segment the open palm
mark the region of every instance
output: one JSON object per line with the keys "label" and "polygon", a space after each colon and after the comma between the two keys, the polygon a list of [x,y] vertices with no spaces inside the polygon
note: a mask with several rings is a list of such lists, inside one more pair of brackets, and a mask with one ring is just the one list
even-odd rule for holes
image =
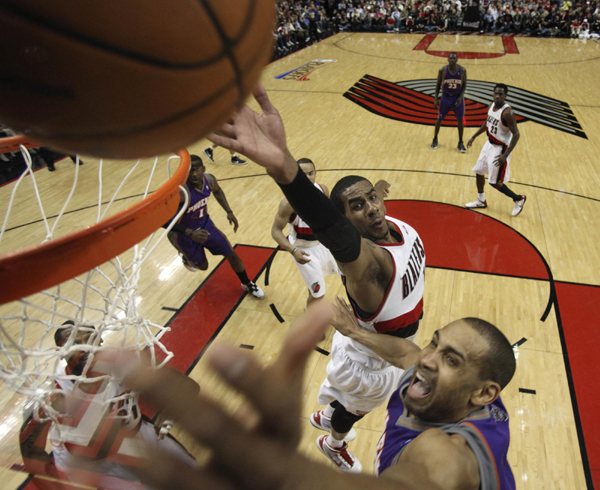
{"label": "open palm", "polygon": [[278,111],[271,103],[263,86],[259,84],[253,94],[261,109],[263,114],[257,113],[246,104],[238,111],[232,122],[225,124],[215,132],[209,135],[208,139],[215,144],[242,154],[269,170],[276,171],[284,166],[288,154],[285,131],[282,119]]}

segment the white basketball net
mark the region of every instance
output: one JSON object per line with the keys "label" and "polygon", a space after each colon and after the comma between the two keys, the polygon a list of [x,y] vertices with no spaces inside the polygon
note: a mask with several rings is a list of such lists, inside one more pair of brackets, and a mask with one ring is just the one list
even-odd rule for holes
{"label": "white basketball net", "polygon": [[[75,386],[107,379],[112,383],[119,383],[106,375],[87,377],[94,360],[94,355],[103,350],[116,347],[132,349],[139,353],[145,351],[153,366],[161,368],[173,355],[161,342],[161,337],[169,330],[141,316],[137,310],[138,280],[144,263],[164,238],[186,208],[187,201],[167,229],[156,232],[144,241],[118,257],[78,277],[52,288],[0,307],[0,375],[8,389],[27,395],[33,403],[36,417],[57,420],[61,414],[51,407],[52,394],[66,394],[61,387],[65,381],[71,381]],[[0,251],[3,252],[9,219],[19,191],[27,192],[31,207],[31,188],[23,183],[25,176],[31,182],[44,229],[45,241],[54,239],[77,187],[80,170],[79,164],[74,165],[74,176],[71,188],[56,218],[48,218],[45,213],[40,191],[32,166],[31,154],[21,145],[21,152],[28,167],[14,185],[0,233]],[[148,195],[159,160],[155,158],[154,163],[137,161],[112,195],[108,204],[102,204],[103,160],[98,163],[98,177],[99,187],[95,222],[100,221],[108,215],[123,188],[138,167],[142,166],[149,176],[142,198]],[[127,407],[135,406],[135,395],[106,389],[103,396],[95,398],[108,405],[121,401],[119,416],[130,417]],[[82,375],[65,374],[65,359],[82,352],[88,352],[88,357]],[[55,342],[55,334],[68,319],[74,323],[63,345],[59,348]],[[170,174],[170,160],[180,158],[175,156],[167,160],[167,173]],[[85,163],[86,172],[94,164]],[[88,338],[81,343],[81,336]]]}

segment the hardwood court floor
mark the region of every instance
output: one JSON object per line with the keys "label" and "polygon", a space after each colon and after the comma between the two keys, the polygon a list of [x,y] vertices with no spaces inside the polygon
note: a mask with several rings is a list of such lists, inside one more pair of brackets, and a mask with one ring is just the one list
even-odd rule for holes
{"label": "hardwood court floor", "polygon": [[[317,163],[317,180],[331,188],[340,177],[356,172],[374,181],[384,178],[392,184],[389,208],[418,229],[424,239],[428,263],[424,320],[416,341],[423,347],[436,329],[461,316],[480,316],[498,325],[512,342],[527,339],[519,346],[517,375],[502,395],[511,417],[512,442],[509,457],[519,489],[584,489],[600,483],[600,451],[594,418],[596,367],[591,357],[600,343],[594,306],[600,290],[600,229],[597,218],[600,213],[600,96],[595,88],[600,67],[600,44],[593,41],[515,38],[517,53],[508,53],[500,37],[447,35],[435,37],[424,49],[415,49],[425,36],[341,33],[267,66],[262,79],[273,103],[279,108],[286,124],[289,147],[296,158],[309,157]],[[487,209],[476,213],[459,209],[477,196],[472,170],[485,138],[483,134],[466,154],[458,153],[456,128],[441,128],[438,151],[430,150],[433,126],[400,120],[415,116],[413,110],[399,116],[397,104],[366,109],[343,95],[366,75],[392,83],[435,79],[446,58],[429,55],[431,51],[507,54],[494,58],[458,59],[472,82],[466,99],[491,98],[484,82],[509,84],[508,104],[530,104],[529,120],[520,122],[521,139],[512,155],[510,188],[528,197],[523,214],[513,219],[511,200],[486,186]],[[292,321],[304,309],[306,291],[289,255],[278,252],[271,266],[265,300],[245,297],[215,336],[217,340],[249,345],[265,364],[273,360]],[[282,193],[257,165],[231,166],[226,150],[215,149],[215,163],[207,162],[200,151],[209,144],[201,141],[188,149],[204,158],[207,170],[218,178],[241,225],[237,235],[230,230],[224,214],[214,199],[208,204],[212,218],[233,243],[274,248],[269,229]],[[162,325],[174,315],[161,307],[180,308],[217,266],[220,258],[212,258],[208,272],[186,272],[169,244],[162,244],[140,280],[141,312]],[[314,444],[319,433],[307,419],[318,407],[316,398],[328,357],[315,351],[307,369],[301,423],[304,430],[300,451],[327,464]],[[384,406],[357,423],[358,438],[349,447],[369,473],[384,419]],[[18,458],[14,439],[18,423],[8,408],[16,399],[3,391],[4,420],[3,464],[13,464]],[[234,407],[240,401],[221,386],[201,361],[190,372],[204,390]],[[40,182],[48,188],[59,188],[71,179],[72,164],[60,162],[55,173],[37,172]],[[26,198],[12,218],[21,225],[31,221]],[[24,475],[6,469],[0,474],[15,489],[24,481]],[[94,200],[96,191],[84,189],[72,208],[77,209]],[[329,276],[326,297],[342,294],[340,280]],[[565,107],[566,102],[571,113],[559,130],[549,125]],[[92,186],[94,160],[86,158],[81,170]],[[585,137],[566,131],[576,119]],[[408,94],[416,101],[428,98],[425,89]],[[123,166],[109,161],[115,182]],[[319,347],[329,351],[332,331]],[[298,73],[293,71],[314,60],[321,60]],[[475,127],[465,129],[465,143],[475,131]],[[274,304],[284,323],[276,318],[269,305]],[[0,189],[3,203],[11,186]],[[554,307],[542,322],[549,301]],[[197,456],[203,455],[201,448],[190,446]],[[454,221],[441,220],[450,211]],[[382,109],[395,116],[382,118]],[[15,229],[13,243],[20,243]],[[258,282],[264,287],[264,272]],[[192,445],[182,433],[182,442]],[[539,97],[545,97],[542,110]]]}

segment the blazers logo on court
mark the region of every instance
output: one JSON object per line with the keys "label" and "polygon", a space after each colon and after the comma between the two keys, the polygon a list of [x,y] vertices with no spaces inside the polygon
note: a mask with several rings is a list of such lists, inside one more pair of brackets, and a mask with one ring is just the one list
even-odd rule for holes
{"label": "blazers logo on court", "polygon": [[280,75],[275,76],[276,79],[290,80],[303,81],[309,81],[308,75],[312,73],[319,68],[327,63],[335,62],[338,60],[324,59],[316,59],[318,60],[313,60],[299,67],[289,71]]}
{"label": "blazers logo on court", "polygon": [[[426,79],[405,81],[393,83],[370,75],[365,75],[343,95],[348,99],[375,114],[388,118],[410,123],[434,126],[437,119],[437,111],[434,106],[436,79]],[[586,139],[587,137],[572,111],[567,103],[509,85],[507,101],[513,109],[518,123],[532,121]],[[479,127],[486,120],[488,108],[492,101],[492,94],[495,83],[469,79],[465,95],[465,127]],[[443,121],[442,126],[456,126],[458,121],[451,115]]]}

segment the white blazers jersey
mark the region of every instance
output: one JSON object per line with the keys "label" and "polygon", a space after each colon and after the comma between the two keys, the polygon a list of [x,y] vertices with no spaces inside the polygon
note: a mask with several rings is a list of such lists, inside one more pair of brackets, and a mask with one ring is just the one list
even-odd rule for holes
{"label": "white blazers jersey", "polygon": [[[290,218],[288,224],[289,232],[288,239],[291,245],[302,247],[311,247],[320,243],[307,223],[302,220],[295,212]],[[323,188],[318,184],[314,182],[314,186],[322,192],[323,192]]]}
{"label": "white blazers jersey", "polygon": [[502,115],[505,110],[511,106],[505,103],[500,109],[496,110],[494,108],[494,103],[492,103],[488,110],[486,128],[487,136],[491,144],[506,146],[511,142],[512,134],[509,128],[502,123]]}
{"label": "white blazers jersey", "polygon": [[[394,269],[392,278],[379,308],[370,318],[361,318],[357,311],[355,302],[350,300],[356,318],[361,327],[373,332],[382,333],[395,332],[396,336],[413,339],[416,331],[408,328],[405,335],[401,330],[413,326],[421,317],[423,310],[424,276],[425,272],[425,251],[419,236],[415,230],[405,223],[392,217],[386,216],[386,220],[401,236],[401,242],[392,244],[375,244],[389,251],[393,261]],[[369,369],[384,369],[389,364],[363,345],[344,337],[344,348],[351,359],[362,364]]]}
{"label": "white blazers jersey", "polygon": [[[94,384],[91,393],[84,392],[78,389],[78,394],[72,396],[75,385],[73,381],[66,379],[56,379],[57,386],[66,394],[66,399],[69,404],[68,412],[74,415],[63,419],[59,423],[53,422],[49,434],[49,439],[55,444],[62,444],[70,452],[93,459],[105,458],[117,452],[124,437],[131,437],[139,427],[141,420],[141,412],[138,405],[137,396],[130,393],[124,388],[122,384],[113,380],[105,379]],[[95,371],[99,372],[102,368],[96,362]],[[62,374],[67,375],[65,370]]]}

